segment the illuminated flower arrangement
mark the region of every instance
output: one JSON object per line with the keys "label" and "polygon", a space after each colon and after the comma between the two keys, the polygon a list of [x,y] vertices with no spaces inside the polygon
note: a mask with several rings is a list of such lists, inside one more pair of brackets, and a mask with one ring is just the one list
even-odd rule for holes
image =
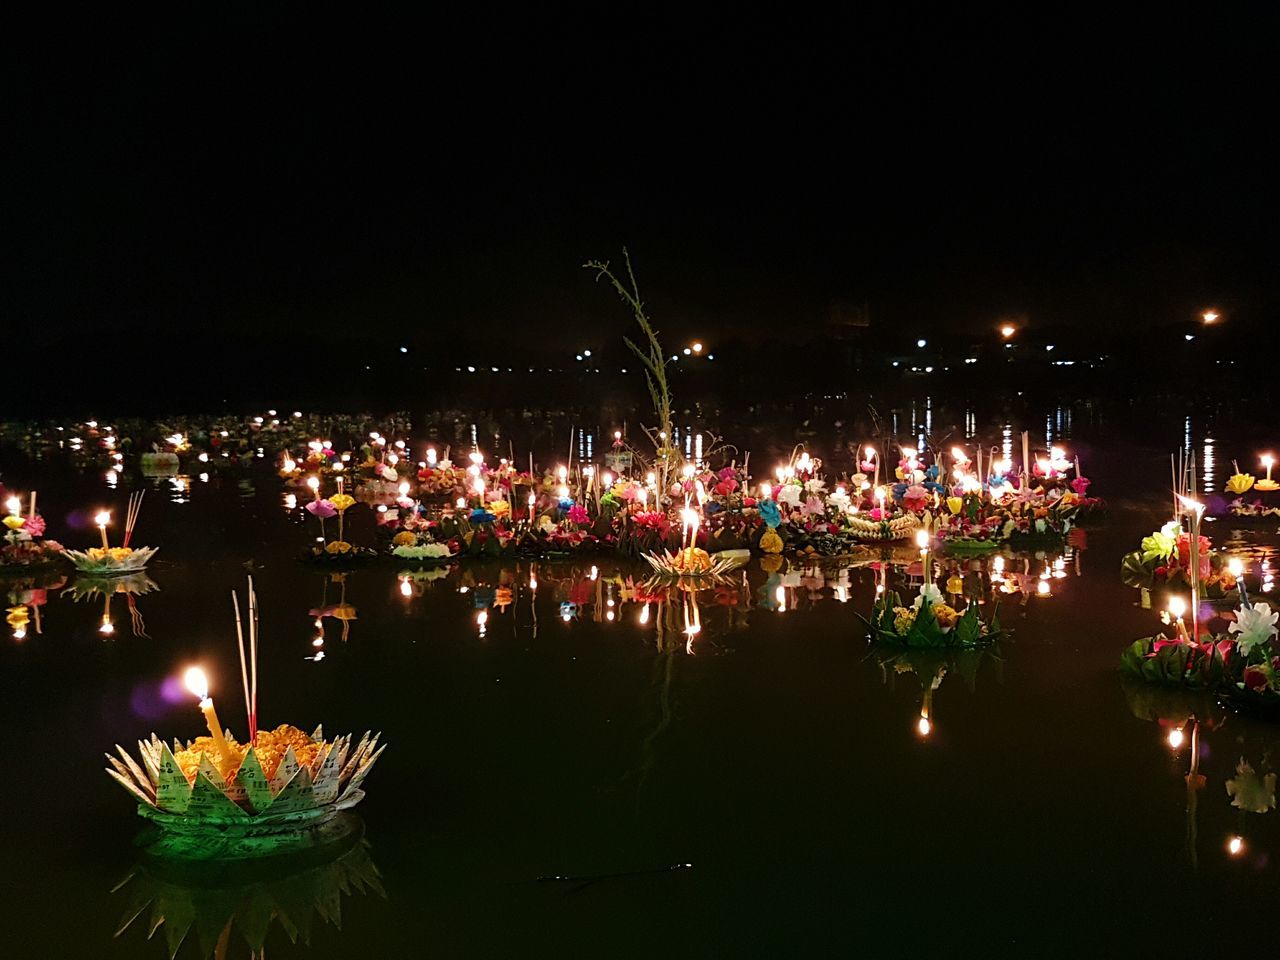
{"label": "illuminated flower arrangement", "polygon": [[[354,544],[346,539],[347,512],[356,504],[356,500],[344,491],[344,477],[339,477],[337,481],[338,492],[327,499],[320,496],[320,478],[313,476],[307,479],[307,484],[313,492],[313,500],[304,505],[304,510],[318,520],[320,536],[304,555],[305,560],[316,561],[329,565],[345,566],[368,561],[376,558],[377,552],[370,548]],[[325,521],[336,518],[336,536],[330,537]]]}
{"label": "illuminated flower arrangement", "polygon": [[100,511],[94,518],[100,532],[102,545],[82,551],[67,549],[65,554],[79,571],[97,576],[106,576],[135,573],[143,570],[158,548],[146,547],[130,547],[130,543],[139,514],[144,490],[130,494],[122,546],[110,547],[106,528],[110,522],[110,512]]}
{"label": "illuminated flower arrangement", "polygon": [[362,784],[383,751],[377,735],[365,734],[355,745],[350,735],[327,740],[319,726],[309,735],[291,724],[259,731],[257,711],[257,603],[251,580],[248,593],[249,655],[241,629],[238,600],[236,620],[250,739],[242,744],[220,724],[203,671],[193,667],[186,672],[185,684],[198,699],[210,735],[170,744],[153,734],[149,740],[139,742],[137,759],[117,744],[118,757],[108,754],[107,773],[139,802],[138,813],[156,824],[163,831],[190,841],[173,851],[197,859],[237,858],[261,850],[259,842],[264,836],[304,832],[363,800]]}
{"label": "illuminated flower arrangement", "polygon": [[874,601],[871,618],[864,619],[873,640],[915,648],[979,647],[992,643],[1004,634],[998,619],[998,604],[993,602],[989,617],[983,620],[977,603],[969,602],[961,613],[943,601],[941,590],[931,582],[920,585],[918,594],[910,606],[905,605],[897,590],[886,590]]}
{"label": "illuminated flower arrangement", "polygon": [[63,554],[63,548],[58,542],[42,538],[45,531],[45,520],[35,509],[36,495],[32,492],[28,508],[24,515],[21,499],[15,496],[9,497],[6,502],[7,512],[3,519],[4,528],[0,548],[0,573],[20,573],[52,563]]}

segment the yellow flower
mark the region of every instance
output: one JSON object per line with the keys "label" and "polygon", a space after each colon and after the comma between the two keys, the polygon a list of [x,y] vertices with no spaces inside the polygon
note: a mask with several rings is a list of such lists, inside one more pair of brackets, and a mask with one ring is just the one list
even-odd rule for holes
{"label": "yellow flower", "polygon": [[931,610],[940,627],[945,630],[953,627],[959,615],[957,611],[951,607],[942,603],[938,602],[931,605]]}
{"label": "yellow flower", "polygon": [[397,546],[410,546],[416,544],[416,535],[411,532],[403,531],[393,537],[393,544]]}
{"label": "yellow flower", "polygon": [[1254,487],[1255,479],[1252,475],[1236,473],[1232,475],[1228,480],[1226,484],[1226,489],[1233,494],[1242,494]]}
{"label": "yellow flower", "polygon": [[510,503],[505,500],[497,500],[489,503],[487,508],[495,517],[500,519],[510,514]]}
{"label": "yellow flower", "polygon": [[340,493],[330,498],[330,502],[337,511],[343,512],[355,503],[354,498],[344,493]]}
{"label": "yellow flower", "polygon": [[963,500],[961,497],[954,496],[947,498],[946,502],[948,508],[953,515],[958,515],[963,506]]}
{"label": "yellow flower", "polygon": [[9,626],[16,628],[26,626],[29,618],[28,609],[25,605],[12,607],[7,609],[7,614],[6,619]]}
{"label": "yellow flower", "polygon": [[4,524],[11,530],[15,531],[21,528],[25,523],[25,518],[18,516],[11,515],[4,517]]}
{"label": "yellow flower", "polygon": [[910,629],[914,623],[916,612],[914,609],[902,607],[895,607],[894,610],[895,617],[894,622],[894,629],[900,635],[905,635]]}
{"label": "yellow flower", "polygon": [[352,545],[348,542],[339,540],[328,543],[325,547],[325,551],[332,555],[345,554],[351,551]]}
{"label": "yellow flower", "polygon": [[774,529],[769,529],[762,537],[759,544],[761,550],[766,553],[771,554],[780,554],[783,548],[783,543],[781,538]]}
{"label": "yellow flower", "polygon": [[953,594],[959,594],[963,592],[963,582],[960,576],[953,575],[947,580],[946,587],[947,592]]}
{"label": "yellow flower", "polygon": [[112,560],[118,562],[122,562],[129,558],[133,552],[133,548],[123,547],[115,547],[107,549],[107,553]]}
{"label": "yellow flower", "polygon": [[1059,501],[1062,506],[1069,506],[1075,504],[1079,498],[1075,493],[1068,491],[1063,493]]}

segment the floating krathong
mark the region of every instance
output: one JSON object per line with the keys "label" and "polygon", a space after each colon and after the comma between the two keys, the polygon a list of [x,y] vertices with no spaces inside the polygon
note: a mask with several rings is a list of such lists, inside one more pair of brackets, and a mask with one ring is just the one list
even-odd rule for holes
{"label": "floating krathong", "polygon": [[644,558],[659,576],[665,578],[716,578],[733,571],[749,561],[751,552],[745,550],[723,551],[712,555],[698,547],[686,547],[675,553],[666,550],[661,554],[643,554]]}
{"label": "floating krathong", "polygon": [[159,548],[130,546],[145,491],[137,491],[129,497],[123,542],[120,547],[110,547],[106,528],[110,522],[110,513],[106,511],[99,512],[94,519],[99,529],[102,541],[102,547],[94,547],[84,551],[66,550],[65,554],[79,571],[99,576],[109,576],[140,572],[156,553]]}
{"label": "floating krathong", "polygon": [[45,519],[36,512],[36,492],[32,490],[25,512],[22,499],[12,495],[5,502],[6,513],[3,519],[3,538],[0,542],[0,576],[24,576],[34,569],[51,564],[64,554],[63,547],[56,541],[42,537],[46,528]]}
{"label": "floating krathong", "polygon": [[149,740],[138,742],[138,761],[117,744],[118,757],[108,754],[108,773],[139,802],[138,813],[160,828],[167,853],[189,859],[236,859],[257,856],[301,843],[340,812],[356,805],[364,796],[361,785],[382,752],[378,735],[365,734],[355,745],[350,735],[327,740],[319,726],[309,735],[295,726],[283,725],[269,731],[259,731],[257,711],[257,603],[251,580],[249,588],[249,655],[247,659],[237,600],[237,627],[249,734],[248,743],[240,744],[220,723],[202,670],[188,669],[185,683],[198,700],[210,734],[193,740],[166,742],[153,733]]}

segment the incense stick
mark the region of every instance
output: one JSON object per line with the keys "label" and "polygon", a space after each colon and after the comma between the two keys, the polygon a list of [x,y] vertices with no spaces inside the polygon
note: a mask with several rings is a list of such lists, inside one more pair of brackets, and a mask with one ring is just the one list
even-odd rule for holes
{"label": "incense stick", "polygon": [[250,575],[248,586],[248,596],[250,612],[250,656],[251,676],[250,695],[251,701],[250,724],[250,734],[251,744],[256,744],[257,722],[258,655],[258,615],[256,595],[253,585],[252,577]]}
{"label": "incense stick", "polygon": [[252,711],[248,674],[241,616],[237,592],[233,590],[232,595],[239,654],[242,682],[246,711],[246,722],[250,722]]}

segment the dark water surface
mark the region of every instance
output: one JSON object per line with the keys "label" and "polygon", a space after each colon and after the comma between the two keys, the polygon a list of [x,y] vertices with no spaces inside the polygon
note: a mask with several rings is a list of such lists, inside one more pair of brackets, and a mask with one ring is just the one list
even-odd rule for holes
{"label": "dark water surface", "polygon": [[[193,701],[165,702],[161,685],[193,661],[207,667],[226,724],[242,727],[230,596],[252,565],[262,605],[261,709],[266,723],[324,724],[328,733],[381,729],[389,746],[358,809],[381,888],[339,894],[342,927],[314,918],[306,947],[277,924],[268,935],[268,957],[917,955],[922,950],[1028,956],[1074,953],[1204,956],[1242,940],[1280,892],[1280,814],[1241,814],[1224,789],[1242,756],[1261,774],[1279,762],[1280,730],[1216,711],[1199,725],[1201,789],[1188,790],[1189,743],[1176,750],[1122,686],[1116,668],[1122,646],[1159,626],[1118,577],[1119,558],[1167,514],[1168,452],[1185,440],[1202,449],[1207,430],[1177,421],[1164,430],[1092,435],[1086,469],[1112,506],[1109,522],[1065,561],[1048,597],[1010,597],[1005,615],[1015,634],[975,665],[952,665],[934,695],[930,735],[917,729],[926,676],[881,667],[856,617],[872,604],[873,574],[793,567],[770,575],[754,561],[743,584],[698,596],[703,631],[688,643],[682,603],[640,605],[629,590],[644,572],[605,559],[576,563],[465,565],[407,581],[393,564],[355,571],[340,580],[294,561],[301,539],[272,483],[162,483],[148,496],[138,535],[161,551],[147,573],[158,588],[134,599],[148,636],[135,636],[124,596],[110,600],[114,635],[102,636],[103,600],[51,589],[39,633],[0,643],[0,725],[9,757],[0,834],[5,865],[0,909],[6,957],[165,957],[164,930],[147,942],[148,913],[115,937],[139,878],[112,892],[131,871],[140,823],[127,796],[102,773],[102,751],[147,735],[195,737],[202,727]],[[123,502],[130,475],[109,493],[99,477],[24,465],[5,477],[21,490],[36,482],[52,535],[82,546],[63,519],[86,505]],[[1213,535],[1271,559],[1272,534],[1213,529]],[[356,620],[323,619],[323,647],[315,647],[317,609],[354,605]],[[1232,447],[1214,433],[1217,462],[1253,456],[1253,436]],[[476,618],[502,584],[512,589],[512,603]],[[194,928],[180,956],[199,956]],[[1233,835],[1246,841],[1239,857],[1225,848]],[[1055,557],[1028,559],[1033,574]],[[227,956],[249,955],[235,939]],[[167,904],[187,902],[169,886]]]}

